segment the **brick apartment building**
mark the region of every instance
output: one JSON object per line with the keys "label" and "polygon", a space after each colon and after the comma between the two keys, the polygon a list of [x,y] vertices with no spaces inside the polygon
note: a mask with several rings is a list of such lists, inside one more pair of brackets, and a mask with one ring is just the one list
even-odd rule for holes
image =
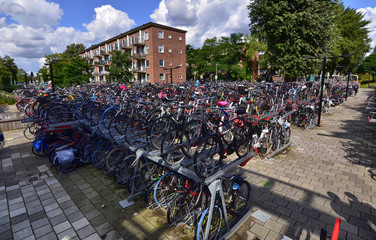
{"label": "brick apartment building", "polygon": [[88,48],[79,55],[85,57],[92,63],[94,67],[92,71],[93,77],[91,81],[98,84],[106,82],[109,73],[106,69],[111,63],[111,53],[116,50],[128,53],[132,55],[132,66],[130,70],[135,74],[133,81],[142,82],[158,82],[171,83],[171,68],[172,70],[172,82],[186,82],[186,41],[185,37],[186,31],[150,22],[148,23]]}

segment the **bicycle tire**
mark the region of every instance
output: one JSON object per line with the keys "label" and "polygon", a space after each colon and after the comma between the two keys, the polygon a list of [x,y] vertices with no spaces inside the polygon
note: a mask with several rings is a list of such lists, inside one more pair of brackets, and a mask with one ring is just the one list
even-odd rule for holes
{"label": "bicycle tire", "polygon": [[122,161],[121,160],[125,158],[127,154],[123,148],[113,148],[107,155],[105,161],[105,168],[106,172],[111,173],[113,173],[114,170],[117,164],[118,164]]}
{"label": "bicycle tire", "polygon": [[216,135],[210,135],[202,139],[197,148],[193,159],[194,161],[194,168],[195,172],[200,179],[205,179],[219,171],[222,166],[222,162],[224,158],[224,147],[222,142],[220,138]]}
{"label": "bicycle tire", "polygon": [[73,171],[75,169],[76,165],[76,164],[73,163],[73,161],[68,163],[60,164],[58,160],[56,152],[54,152],[53,161],[53,165],[56,171],[60,173],[61,174],[66,174]]}
{"label": "bicycle tire", "polygon": [[129,178],[130,178],[134,171],[134,167],[132,164],[136,158],[136,155],[134,154],[130,154],[132,155],[129,155],[120,163],[115,167],[114,173],[113,175],[115,182],[121,185],[128,185]]}
{"label": "bicycle tire", "polygon": [[[223,224],[223,219],[222,221],[223,216],[222,211],[218,205],[215,205],[213,209],[212,218],[210,224],[209,235],[207,239],[212,240],[217,239],[218,236]],[[208,221],[209,209],[208,207],[203,213],[201,217],[197,226],[196,235],[196,239],[199,240],[203,240],[204,238],[206,228],[208,224],[207,219]]]}
{"label": "bicycle tire", "polygon": [[157,183],[154,188],[154,201],[160,206],[168,206],[175,196],[180,185],[180,176],[173,172],[168,172],[162,176],[157,182]]}

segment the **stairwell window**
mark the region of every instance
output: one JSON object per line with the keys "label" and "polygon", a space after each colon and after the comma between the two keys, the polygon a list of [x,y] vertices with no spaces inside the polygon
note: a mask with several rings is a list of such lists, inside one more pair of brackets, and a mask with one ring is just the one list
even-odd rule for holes
{"label": "stairwell window", "polygon": [[144,52],[145,54],[149,54],[149,46],[146,45],[144,48]]}
{"label": "stairwell window", "polygon": [[159,61],[159,67],[164,67],[164,61],[165,60],[161,59]]}
{"label": "stairwell window", "polygon": [[164,46],[163,45],[159,45],[158,48],[158,52],[160,53],[164,53]]}
{"label": "stairwell window", "polygon": [[159,76],[159,80],[163,80],[161,81],[165,80],[165,74],[164,73],[160,73]]}
{"label": "stairwell window", "polygon": [[145,67],[148,68],[150,67],[150,63],[149,60],[146,60],[145,63]]}
{"label": "stairwell window", "polygon": [[163,39],[164,37],[164,32],[162,31],[158,31],[158,38]]}

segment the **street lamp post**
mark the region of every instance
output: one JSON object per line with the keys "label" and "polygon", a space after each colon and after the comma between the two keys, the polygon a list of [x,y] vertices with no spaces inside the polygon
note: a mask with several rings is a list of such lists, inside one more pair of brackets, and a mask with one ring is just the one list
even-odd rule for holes
{"label": "street lamp post", "polygon": [[218,78],[217,71],[217,66],[218,64],[216,62],[216,69],[215,80],[216,82]]}
{"label": "street lamp post", "polygon": [[47,63],[43,64],[47,66],[48,65],[50,69],[50,73],[51,83],[52,92],[55,92],[55,89],[53,75],[53,68],[52,66],[53,64],[58,62],[58,60],[56,59],[51,60],[49,63]]}

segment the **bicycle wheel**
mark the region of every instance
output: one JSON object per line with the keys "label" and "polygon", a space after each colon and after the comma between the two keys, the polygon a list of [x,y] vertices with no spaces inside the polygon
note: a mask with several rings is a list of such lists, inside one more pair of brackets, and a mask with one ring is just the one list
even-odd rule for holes
{"label": "bicycle wheel", "polygon": [[127,156],[122,162],[117,165],[114,170],[114,174],[113,174],[115,182],[121,185],[128,185],[128,182],[130,178],[134,171],[134,167],[133,164],[136,158],[136,155],[134,154]]}
{"label": "bicycle wheel", "polygon": [[170,116],[163,116],[153,121],[152,125],[148,131],[148,136],[149,142],[148,140],[149,148],[152,150],[160,150],[162,141],[162,139],[166,133],[170,131],[173,127],[173,121]]}
{"label": "bicycle wheel", "polygon": [[234,139],[235,151],[237,155],[239,158],[245,156],[250,151],[251,141],[252,132],[251,131],[251,125],[246,122],[242,119],[235,119],[234,122],[235,129],[234,130]]}
{"label": "bicycle wheel", "polygon": [[200,178],[205,179],[210,176],[211,176],[220,170],[224,156],[224,149],[223,144],[220,138],[216,135],[210,135],[203,139],[202,139],[197,148],[194,157],[194,168],[195,172]]}
{"label": "bicycle wheel", "polygon": [[134,120],[130,122],[125,129],[124,135],[125,137],[125,141],[130,145],[135,145],[146,142],[145,137],[146,139],[146,125],[144,121],[140,120]]}
{"label": "bicycle wheel", "polygon": [[285,127],[284,126],[283,135],[283,144],[286,144],[290,142],[291,136],[291,130],[288,126],[287,128]]}
{"label": "bicycle wheel", "polygon": [[177,192],[180,187],[180,179],[178,175],[176,173],[172,172],[167,172],[169,173],[164,174],[158,181],[154,188],[154,199],[156,203],[160,206],[168,206],[174,198],[177,193]]}
{"label": "bicycle wheel", "polygon": [[179,194],[172,199],[172,200],[169,206],[168,205],[167,218],[168,222],[170,226],[174,226],[172,225],[178,226],[182,221],[184,217],[184,213],[183,209],[185,204],[184,205],[183,199],[183,195]]}
{"label": "bicycle wheel", "polygon": [[169,132],[163,137],[161,145],[161,151],[162,153],[166,151],[168,151],[168,153],[162,154],[162,158],[167,164],[172,165],[181,161],[185,158],[185,156],[180,145],[181,137],[180,139],[179,133],[182,131],[178,130],[174,130],[176,131],[171,131]]}
{"label": "bicycle wheel", "polygon": [[35,123],[33,123],[28,125],[27,125],[23,132],[26,139],[31,140],[35,139],[34,138],[35,130]]}
{"label": "bicycle wheel", "polygon": [[227,208],[232,215],[236,215],[239,216],[244,215],[247,210],[248,210],[251,187],[249,183],[247,181],[243,180],[244,181],[238,181],[233,184],[232,193],[231,199],[230,202],[226,202],[227,206]]}
{"label": "bicycle wheel", "polygon": [[91,157],[93,166],[100,169],[104,168],[105,163],[106,151],[103,149],[99,149],[94,152],[92,158]]}
{"label": "bicycle wheel", "polygon": [[140,166],[137,173],[134,175],[133,173],[128,182],[128,190],[130,193],[133,187],[134,187],[134,192],[138,192],[142,191],[147,188],[150,183],[154,180],[154,170],[155,172],[157,166],[152,164],[151,162],[147,162],[149,163],[141,164]]}
{"label": "bicycle wheel", "polygon": [[115,148],[108,153],[105,160],[105,168],[106,172],[110,173],[114,173],[113,172],[115,168],[127,155],[126,151],[124,149],[120,148]]}
{"label": "bicycle wheel", "polygon": [[206,228],[209,227],[209,231],[208,240],[212,240],[217,239],[218,236],[223,224],[223,219],[222,221],[223,216],[222,211],[218,205],[215,205],[213,209],[212,217],[210,223],[208,223],[209,208],[206,209],[202,215],[197,226],[196,237],[197,240],[201,240],[204,239],[205,235]]}
{"label": "bicycle wheel", "polygon": [[66,174],[73,171],[75,168],[76,166],[77,165],[72,162],[60,163],[59,162],[56,152],[54,152],[53,161],[53,165],[56,171],[60,173],[61,174]]}
{"label": "bicycle wheel", "polygon": [[205,136],[207,136],[207,131],[205,127],[201,121],[196,120],[192,120],[185,124],[185,125],[182,130],[181,136],[182,150],[185,155],[186,156],[191,159],[192,159],[198,145],[201,139]]}

